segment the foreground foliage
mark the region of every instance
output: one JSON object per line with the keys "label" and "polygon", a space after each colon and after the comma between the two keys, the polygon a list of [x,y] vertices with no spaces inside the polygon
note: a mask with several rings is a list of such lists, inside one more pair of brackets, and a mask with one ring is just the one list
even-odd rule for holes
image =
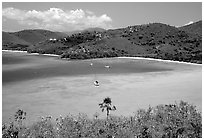
{"label": "foreground foliage", "polygon": [[108,97],[104,99],[102,103],[99,104],[100,108],[101,108],[103,113],[104,109],[106,109],[107,116],[107,120],[110,114],[110,111],[115,111],[116,109],[116,107],[112,105],[112,103],[111,98]]}
{"label": "foreground foliage", "polygon": [[2,137],[18,137],[31,138],[29,137],[38,138],[52,138],[56,137],[61,138],[89,137],[96,138],[94,137],[103,138],[113,138],[111,137],[120,138],[127,138],[131,137],[144,138],[179,138],[202,138],[202,118],[201,113],[196,110],[196,107],[191,105],[186,102],[181,101],[179,104],[161,105],[154,107],[149,107],[147,110],[141,109],[136,112],[134,116],[127,117],[119,116],[109,116],[109,119],[99,119],[97,114],[93,119],[89,119],[86,114],[80,114],[76,116],[69,115],[64,118],[60,116],[60,117],[53,121],[51,117],[42,118],[42,120],[28,127],[23,126],[23,122],[26,114],[21,110],[15,113],[16,119],[8,124],[3,124],[2,129]]}

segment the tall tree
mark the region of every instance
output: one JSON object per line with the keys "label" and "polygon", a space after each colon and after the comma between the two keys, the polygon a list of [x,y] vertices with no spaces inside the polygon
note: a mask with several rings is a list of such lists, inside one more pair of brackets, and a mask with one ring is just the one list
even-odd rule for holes
{"label": "tall tree", "polygon": [[99,104],[100,108],[102,108],[102,113],[106,108],[107,118],[107,120],[110,114],[110,111],[115,111],[116,109],[116,107],[112,105],[112,103],[111,98],[107,97],[103,100],[103,102]]}

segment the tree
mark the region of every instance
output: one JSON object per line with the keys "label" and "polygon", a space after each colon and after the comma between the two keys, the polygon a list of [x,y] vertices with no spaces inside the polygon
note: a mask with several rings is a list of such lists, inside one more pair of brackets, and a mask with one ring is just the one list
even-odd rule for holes
{"label": "tree", "polygon": [[116,107],[111,105],[113,104],[112,103],[111,98],[107,97],[103,100],[103,102],[99,104],[100,108],[102,108],[102,113],[104,110],[105,109],[106,109],[107,115],[107,120],[110,113],[110,111],[115,111],[116,109]]}

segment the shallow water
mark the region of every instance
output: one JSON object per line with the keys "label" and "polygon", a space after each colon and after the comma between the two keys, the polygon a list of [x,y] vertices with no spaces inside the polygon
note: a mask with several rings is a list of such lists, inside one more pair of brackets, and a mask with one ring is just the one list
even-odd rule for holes
{"label": "shallow water", "polygon": [[[15,54],[14,55],[10,53],[6,52],[4,52],[2,61],[3,65],[3,70],[2,75],[3,73],[2,82],[3,80],[3,85],[6,84],[10,82],[16,82],[34,79],[40,78],[44,78],[60,76],[86,75],[95,74],[108,74],[131,73],[140,73],[149,72],[164,71],[168,71],[173,70],[170,68],[161,66],[157,64],[149,63],[144,64],[144,62],[135,60],[135,61],[126,60],[120,59],[105,59],[101,61],[99,60],[101,59],[96,60],[80,61],[69,61],[61,60],[56,57],[40,56],[29,55],[25,53]],[[111,65],[111,68],[105,68],[105,64]],[[93,66],[90,66],[90,63],[94,63]]]}
{"label": "shallow water", "polygon": [[[197,106],[198,111],[202,111],[202,75],[201,66],[162,62],[141,60],[121,59],[114,58],[110,59],[102,59],[78,61],[70,61],[60,60],[55,57],[35,56],[22,53],[3,53],[2,80],[3,80],[2,93],[2,115],[3,121],[7,121],[9,117],[13,115],[18,108],[22,108],[27,112],[29,121],[37,121],[39,116],[52,115],[54,119],[60,115],[64,116],[69,113],[74,114],[81,112],[85,113],[91,118],[96,111],[101,115],[98,117],[105,117],[97,105],[107,96],[112,98],[113,103],[117,108],[117,110],[111,114],[118,115],[133,115],[135,111],[141,108],[146,109],[149,105],[154,106],[160,104],[165,104],[178,102],[181,100],[187,101],[192,104]],[[96,80],[100,81],[100,86],[96,87],[92,84]],[[110,69],[105,68],[104,65],[110,65]],[[93,66],[88,65],[93,62]],[[7,60],[3,59],[5,55]],[[14,61],[12,62],[5,62],[7,61]]]}

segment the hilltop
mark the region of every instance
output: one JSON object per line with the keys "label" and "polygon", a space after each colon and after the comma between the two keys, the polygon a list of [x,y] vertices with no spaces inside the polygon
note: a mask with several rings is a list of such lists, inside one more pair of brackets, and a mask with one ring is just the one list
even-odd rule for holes
{"label": "hilltop", "polygon": [[201,36],[202,36],[202,21],[198,21],[198,22],[193,23],[189,25],[183,26],[178,29],[182,30],[188,32],[188,33],[197,34]]}
{"label": "hilltop", "polygon": [[30,43],[25,41],[26,40],[21,39],[18,37],[10,33],[4,32],[2,32],[2,48],[5,49],[18,49],[23,50],[31,45]]}
{"label": "hilltop", "polygon": [[66,33],[58,32],[54,32],[46,30],[38,29],[34,29],[36,30],[24,30],[17,32],[2,32],[2,41],[3,49],[20,49],[22,45],[25,51],[28,47],[44,41],[51,38],[60,38],[68,35],[64,34]]}
{"label": "hilltop", "polygon": [[[61,55],[62,58],[81,59],[98,58],[107,57],[130,56],[136,56],[156,58],[189,62],[198,63],[202,63],[202,21],[178,28],[176,27],[160,23],[153,23],[141,25],[129,26],[125,28],[105,30],[98,28],[85,30],[74,34],[66,35],[62,33],[58,33],[46,31],[41,32],[37,30],[37,33],[33,31],[30,33],[26,32],[26,35],[22,35],[22,32],[13,33],[14,35],[27,42],[33,44],[26,48],[28,52],[33,53],[33,52],[44,53],[56,54]],[[54,40],[49,38],[55,38]]]}
{"label": "hilltop", "polygon": [[21,39],[22,39],[34,45],[34,44],[45,41],[47,39],[53,38],[57,38],[66,36],[66,34],[58,32],[54,32],[46,30],[37,29],[35,30],[25,30],[17,32],[14,32],[13,34]]}
{"label": "hilltop", "polygon": [[63,32],[68,35],[66,36],[69,36],[73,34],[81,33],[86,32],[92,32],[96,31],[97,32],[102,32],[106,30],[102,28],[94,27],[96,28],[89,28],[82,30],[76,30],[67,32]]}

